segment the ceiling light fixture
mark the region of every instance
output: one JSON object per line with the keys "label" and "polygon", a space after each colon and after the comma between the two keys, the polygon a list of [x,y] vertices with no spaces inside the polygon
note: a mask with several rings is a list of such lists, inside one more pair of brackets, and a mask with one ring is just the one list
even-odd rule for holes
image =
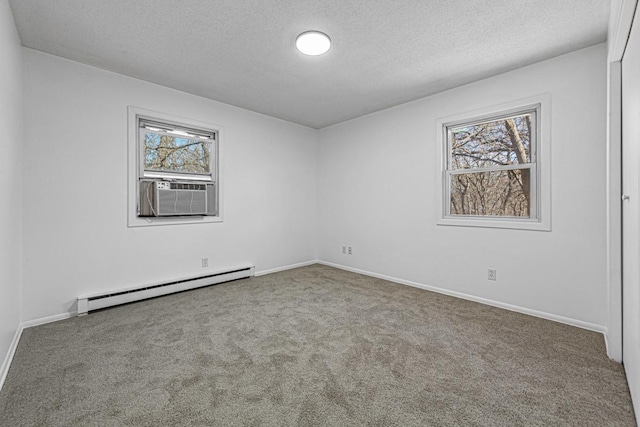
{"label": "ceiling light fixture", "polygon": [[306,55],[315,56],[324,54],[331,48],[331,40],[327,35],[319,31],[308,31],[300,34],[296,40],[296,46],[299,51]]}

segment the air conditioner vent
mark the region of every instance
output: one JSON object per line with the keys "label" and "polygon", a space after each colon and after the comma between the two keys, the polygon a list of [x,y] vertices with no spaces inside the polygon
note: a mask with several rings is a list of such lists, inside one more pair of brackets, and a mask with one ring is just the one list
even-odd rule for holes
{"label": "air conditioner vent", "polygon": [[140,206],[139,217],[170,216],[215,216],[217,212],[215,193],[216,189],[213,183],[170,182],[151,180],[141,180],[139,193]]}
{"label": "air conditioner vent", "polygon": [[205,190],[206,188],[206,184],[183,183],[182,183],[170,183],[170,189],[183,190]]}

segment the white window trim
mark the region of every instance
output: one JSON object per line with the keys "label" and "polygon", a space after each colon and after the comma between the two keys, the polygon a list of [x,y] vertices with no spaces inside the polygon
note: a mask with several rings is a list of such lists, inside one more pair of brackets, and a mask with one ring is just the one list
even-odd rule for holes
{"label": "white window trim", "polygon": [[[513,229],[547,231],[551,231],[551,94],[543,94],[537,96],[483,108],[468,112],[440,118],[436,122],[436,210],[437,225]],[[493,117],[532,108],[539,104],[537,123],[536,169],[535,184],[538,218],[475,217],[469,216],[447,216],[449,197],[446,191],[446,170],[449,156],[447,132],[446,128],[452,124],[479,121]]]}
{"label": "white window trim", "polygon": [[[128,216],[128,227],[138,227],[172,225],[216,223],[223,222],[224,193],[223,162],[223,130],[221,126],[213,124],[132,106],[128,106],[127,110],[128,118],[128,200],[127,208]],[[218,216],[169,217],[137,217],[137,198],[139,175],[139,167],[140,158],[138,140],[139,135],[138,122],[138,116],[153,118],[171,123],[180,123],[194,128],[213,129],[217,130],[217,162],[214,166],[217,172],[216,187],[218,194]]]}

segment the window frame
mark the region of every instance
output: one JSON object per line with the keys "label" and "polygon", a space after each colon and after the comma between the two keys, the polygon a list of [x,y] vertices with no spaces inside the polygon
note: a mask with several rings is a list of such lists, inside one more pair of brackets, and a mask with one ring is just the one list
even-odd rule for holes
{"label": "window frame", "polygon": [[[222,153],[222,127],[213,124],[132,106],[127,106],[128,120],[128,227],[213,223],[223,222],[223,197],[221,151]],[[145,153],[144,142],[145,127],[140,126],[140,120],[155,122],[168,125],[175,129],[210,132],[215,136],[211,144],[209,173],[205,174],[163,171],[145,171],[144,160]],[[217,215],[211,216],[139,217],[138,211],[140,179],[166,179],[180,181],[200,182],[215,185],[217,204]],[[162,131],[151,131],[158,134],[167,133]]]}
{"label": "window frame", "polygon": [[[545,94],[538,96],[441,118],[437,120],[437,181],[437,225],[518,229],[547,231],[551,231],[550,186],[551,135],[550,130],[550,95]],[[461,126],[479,124],[520,115],[529,112],[536,112],[530,142],[530,162],[525,164],[503,165],[485,168],[456,170],[449,168],[452,160],[451,139],[451,130]],[[451,215],[451,177],[455,175],[510,170],[514,169],[530,169],[530,217],[496,216]]]}
{"label": "window frame", "polygon": [[[171,137],[176,137],[176,135],[163,130],[155,131],[140,125],[140,121],[159,121],[154,117],[146,117],[138,114],[136,117],[138,129],[138,156],[139,160],[138,167],[138,171],[139,179],[147,178],[150,179],[170,179],[216,183],[217,169],[216,165],[218,159],[217,152],[218,132],[213,129],[205,129],[213,134],[213,141],[209,150],[209,174],[201,173],[175,172],[163,170],[152,171],[145,168],[145,159],[146,155],[143,141],[145,133],[152,133],[158,135],[165,135]],[[189,127],[182,124],[163,121],[162,124],[170,125],[175,129],[184,130],[188,131]],[[184,138],[194,139],[185,135]]]}

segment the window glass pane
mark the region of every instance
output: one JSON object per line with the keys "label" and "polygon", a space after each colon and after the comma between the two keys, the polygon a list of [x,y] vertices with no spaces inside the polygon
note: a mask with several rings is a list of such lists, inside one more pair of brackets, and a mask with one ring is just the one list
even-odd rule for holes
{"label": "window glass pane", "polygon": [[450,140],[451,160],[450,169],[483,168],[517,164],[531,163],[531,113],[516,116],[473,125],[466,125],[450,128]]}
{"label": "window glass pane", "polygon": [[211,141],[181,137],[177,137],[149,132],[144,132],[144,170],[155,171],[180,172],[204,174],[211,173],[210,163]]}
{"label": "window glass pane", "polygon": [[530,200],[530,169],[523,169],[468,173],[452,174],[450,190],[450,215],[489,216],[507,216],[528,218],[530,214],[529,204]]}

